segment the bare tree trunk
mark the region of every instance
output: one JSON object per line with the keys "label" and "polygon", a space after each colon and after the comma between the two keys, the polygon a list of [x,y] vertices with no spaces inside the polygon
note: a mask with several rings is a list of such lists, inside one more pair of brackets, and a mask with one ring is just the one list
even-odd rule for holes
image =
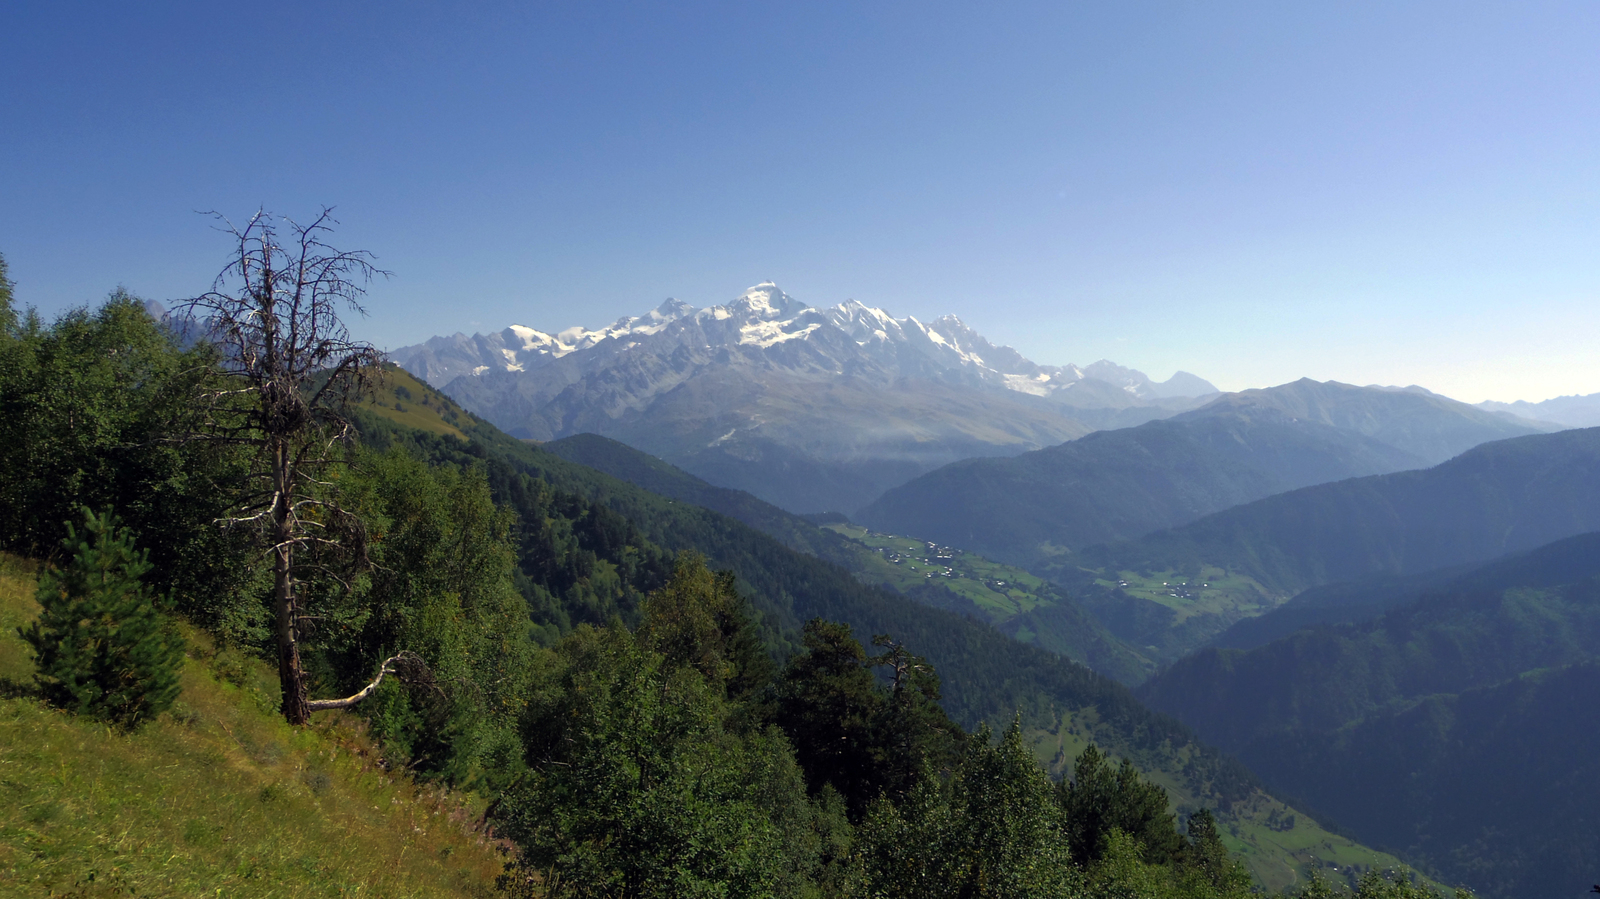
{"label": "bare tree trunk", "polygon": [[275,479],[280,486],[274,501],[273,515],[274,533],[277,543],[274,555],[274,604],[276,631],[279,654],[279,670],[282,699],[281,709],[286,721],[292,725],[303,725],[310,719],[304,677],[299,655],[298,634],[299,606],[293,571],[293,536],[290,520],[290,495],[287,489],[287,448],[281,444],[274,448]]}
{"label": "bare tree trunk", "polygon": [[290,567],[290,548],[282,547],[276,552],[275,573],[275,604],[277,639],[279,651],[279,671],[282,690],[282,712],[287,722],[293,725],[305,724],[309,717],[305,684],[300,662],[296,620],[299,614]]}

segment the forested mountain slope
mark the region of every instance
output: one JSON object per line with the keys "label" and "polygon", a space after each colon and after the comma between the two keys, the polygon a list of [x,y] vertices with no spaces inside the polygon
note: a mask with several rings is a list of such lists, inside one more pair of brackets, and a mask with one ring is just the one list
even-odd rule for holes
{"label": "forested mountain slope", "polygon": [[1496,683],[1528,670],[1575,663],[1595,655],[1600,639],[1600,536],[1591,532],[1471,572],[1373,620],[1357,624],[1309,628],[1250,651],[1209,648],[1181,660],[1138,689],[1138,694],[1153,706],[1177,715],[1220,746],[1245,753],[1254,740],[1285,729],[1329,731],[1395,703],[1435,693],[1452,693]]}
{"label": "forested mountain slope", "polygon": [[1201,407],[1162,421],[1094,435],[1012,458],[968,459],[940,468],[886,492],[854,517],[877,530],[908,534],[968,548],[1016,564],[1030,564],[1047,555],[1099,543],[1133,539],[1245,503],[1306,486],[1433,465],[1483,442],[1543,432],[1548,427],[1479,409],[1416,389],[1396,390],[1303,380],[1271,388],[1224,394]]}
{"label": "forested mountain slope", "polygon": [[1370,622],[1308,629],[1249,651],[1207,649],[1181,661],[1139,689],[1142,699],[1177,714],[1207,738],[1240,754],[1267,782],[1341,822],[1361,839],[1405,852],[1491,896],[1574,895],[1592,881],[1589,865],[1600,858],[1600,840],[1588,825],[1600,775],[1592,753],[1600,669],[1594,662],[1600,642],[1600,533],[1576,536],[1471,571]]}
{"label": "forested mountain slope", "polygon": [[1358,434],[1320,423],[1296,420],[1279,410],[1247,408],[1100,432],[1060,445],[1006,459],[969,459],[944,467],[887,492],[855,517],[874,529],[947,543],[1025,565],[1052,551],[1133,538],[1236,505],[1312,484],[1421,466],[1420,458]]}
{"label": "forested mountain slope", "polygon": [[[1600,428],[1514,438],[1482,445],[1434,468],[1350,480],[1301,489],[1230,509],[1135,541],[1095,547],[1040,564],[1035,571],[1081,589],[1077,595],[1118,635],[1137,645],[1159,645],[1169,659],[1199,646],[1240,619],[1265,613],[1310,587],[1379,574],[1407,575],[1486,561],[1600,527]],[[1183,596],[1140,588],[1141,584],[1181,583]]]}
{"label": "forested mountain slope", "polygon": [[[394,419],[405,412],[380,406],[361,416],[362,441],[377,449],[400,444],[435,463],[485,464],[493,491],[522,517],[523,576],[538,584],[556,584],[562,561],[549,558],[544,535],[571,533],[579,556],[591,559],[589,583],[604,586],[607,568],[647,584],[649,566],[627,563],[685,549],[704,553],[714,567],[731,569],[767,622],[768,639],[776,646],[794,646],[794,631],[803,620],[818,616],[850,624],[857,635],[890,634],[933,663],[942,678],[943,705],[958,723],[1005,722],[1018,715],[1036,751],[1057,773],[1091,740],[1136,762],[1170,790],[1180,808],[1210,805],[1219,808],[1230,841],[1244,856],[1262,881],[1275,888],[1293,882],[1311,864],[1391,865],[1394,861],[1327,833],[1259,789],[1246,769],[1194,740],[1176,720],[1152,713],[1116,682],[1050,652],[1018,643],[986,625],[859,582],[844,568],[787,548],[780,541],[721,514],[663,497],[507,436],[416,381],[400,382],[414,395],[422,394],[444,422],[467,436],[466,442],[447,434],[400,426]],[[625,589],[610,602],[614,614],[637,615]],[[563,620],[547,612],[543,626],[559,630]],[[587,526],[585,521],[609,522],[603,529]]]}
{"label": "forested mountain slope", "polygon": [[[640,451],[599,435],[581,434],[542,445],[545,450],[681,502],[689,502],[729,516],[775,538],[794,549],[840,565],[866,583],[883,583],[884,559],[858,542],[766,503],[742,491],[716,487]],[[1032,607],[1018,615],[1007,617],[1005,632],[1057,652],[1124,683],[1139,683],[1153,671],[1151,663],[1131,650],[1060,589],[1040,581],[1040,596],[1030,596]],[[983,610],[939,581],[927,577],[903,592],[919,602],[988,619]]]}
{"label": "forested mountain slope", "polygon": [[1405,855],[1447,882],[1467,884],[1484,899],[1521,899],[1528,896],[1579,897],[1590,894],[1600,862],[1600,840],[1593,825],[1595,797],[1600,794],[1600,767],[1594,751],[1595,734],[1600,731],[1600,663],[1590,661],[1555,669],[1531,672],[1490,687],[1426,697],[1398,710],[1376,713],[1329,736],[1286,735],[1263,743],[1262,771],[1275,783],[1341,823],[1345,833]]}

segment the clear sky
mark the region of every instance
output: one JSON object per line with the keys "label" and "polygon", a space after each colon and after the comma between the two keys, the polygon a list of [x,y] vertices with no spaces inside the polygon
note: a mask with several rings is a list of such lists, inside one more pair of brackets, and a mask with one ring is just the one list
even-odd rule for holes
{"label": "clear sky", "polygon": [[0,245],[22,300],[48,313],[97,300],[118,284],[164,302],[205,290],[228,249],[196,209],[244,217],[260,205],[299,217],[337,206],[339,245],[373,250],[396,277],[374,287],[360,334],[386,347],[518,322],[549,330],[645,312],[670,295],[700,306],[727,301],[764,279],[817,306],[852,299],[925,319],[949,312],[1046,364],[1111,359],[1161,377],[1184,368],[1231,390],[1301,378],[1422,386],[1468,401],[1534,399],[1600,389],[1600,3],[1573,2],[1191,3],[371,3],[83,3],[9,2],[0,21]]}

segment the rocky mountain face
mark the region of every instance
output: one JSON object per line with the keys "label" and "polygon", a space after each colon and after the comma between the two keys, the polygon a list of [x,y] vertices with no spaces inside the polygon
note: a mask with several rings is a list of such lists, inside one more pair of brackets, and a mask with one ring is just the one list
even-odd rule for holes
{"label": "rocky mountain face", "polygon": [[659,456],[716,485],[743,489],[794,512],[853,511],[895,485],[959,458],[1012,455],[1071,440],[1102,426],[1135,424],[1189,409],[1217,391],[1208,382],[1183,372],[1163,383],[1113,364],[1050,366],[1034,363],[1010,347],[996,346],[952,315],[924,323],[850,301],[830,308],[811,308],[764,282],[728,304],[698,309],[672,299],[646,315],[624,318],[598,331],[574,327],[554,334],[518,325],[487,335],[440,337],[390,353],[395,361],[515,436],[543,441],[583,432],[603,434]]}

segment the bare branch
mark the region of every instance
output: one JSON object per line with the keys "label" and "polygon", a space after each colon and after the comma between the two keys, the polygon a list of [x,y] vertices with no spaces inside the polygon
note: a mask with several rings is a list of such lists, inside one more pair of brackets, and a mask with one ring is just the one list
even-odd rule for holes
{"label": "bare branch", "polygon": [[388,674],[395,674],[408,682],[414,681],[431,685],[431,671],[423,660],[413,652],[403,651],[384,661],[376,677],[357,693],[340,699],[310,700],[306,702],[307,711],[316,711],[349,708],[369,697],[376,691]]}

